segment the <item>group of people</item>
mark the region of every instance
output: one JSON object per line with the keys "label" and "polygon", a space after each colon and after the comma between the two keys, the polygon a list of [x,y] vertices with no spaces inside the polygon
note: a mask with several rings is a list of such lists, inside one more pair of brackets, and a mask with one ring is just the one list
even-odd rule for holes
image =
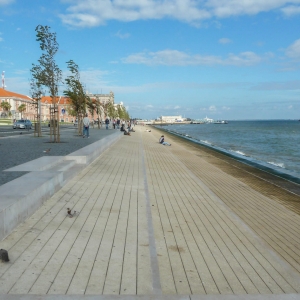
{"label": "group of people", "polygon": [[[119,129],[124,132],[125,135],[130,135],[130,132],[134,132],[133,125],[135,124],[130,121],[127,122],[127,125],[124,119],[122,120],[118,119],[114,119],[112,122],[114,130],[115,128]],[[83,119],[83,138],[87,137],[88,139],[89,137],[89,131],[90,121],[88,117],[88,114],[85,114],[85,116]],[[109,129],[109,125],[111,121],[107,116],[105,120],[105,122],[104,120],[107,131]]]}
{"label": "group of people", "polygon": [[130,137],[130,132],[135,132],[133,128],[133,127],[135,124],[130,121],[127,122],[127,125],[126,123],[123,119],[121,128],[120,130],[124,132],[124,135],[129,135]]}
{"label": "group of people", "polygon": [[[124,132],[124,135],[129,135],[130,137],[130,132],[134,132],[133,125],[131,121],[128,121],[127,124],[127,129],[125,120],[116,119],[118,120],[113,120],[113,124],[114,130],[117,125],[117,129],[119,129]],[[87,113],[83,119],[83,138],[87,137],[88,139],[89,137],[89,129],[90,121],[88,117],[88,115]],[[159,140],[159,143],[163,145],[166,145],[171,146],[171,144],[165,141],[164,136],[165,135],[162,135]],[[107,130],[110,123],[110,121],[107,117],[105,120],[106,128]],[[121,124],[121,129],[120,127]]]}
{"label": "group of people", "polygon": [[[126,128],[126,121],[124,119],[120,120],[121,119],[116,119],[110,120],[108,117],[105,119],[106,129],[108,129],[110,123],[112,122],[113,129],[121,129],[121,131],[125,131],[123,130],[124,129]],[[130,121],[127,122],[127,129],[130,129],[134,123]],[[122,130],[122,126],[123,128]]]}

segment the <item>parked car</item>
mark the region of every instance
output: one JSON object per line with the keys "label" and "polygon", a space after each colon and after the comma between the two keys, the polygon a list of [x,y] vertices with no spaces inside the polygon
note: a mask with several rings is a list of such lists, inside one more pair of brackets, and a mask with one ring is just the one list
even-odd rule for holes
{"label": "parked car", "polygon": [[14,122],[13,127],[13,129],[32,129],[32,124],[30,120],[16,120],[18,121]]}

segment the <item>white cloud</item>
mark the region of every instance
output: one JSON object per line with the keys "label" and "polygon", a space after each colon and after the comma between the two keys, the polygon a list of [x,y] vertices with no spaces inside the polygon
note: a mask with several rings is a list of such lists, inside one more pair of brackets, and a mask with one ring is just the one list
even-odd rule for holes
{"label": "white cloud", "polygon": [[291,58],[296,58],[296,59],[300,58],[300,39],[297,40],[291,45],[287,48],[285,52],[288,57]]}
{"label": "white cloud", "polygon": [[229,111],[230,109],[230,107],[223,106],[222,109],[222,110]]}
{"label": "white cloud", "polygon": [[210,10],[214,16],[223,18],[232,16],[243,15],[252,15],[277,9],[283,9],[287,5],[300,3],[299,0],[290,1],[286,0],[227,0],[207,0],[206,5]]}
{"label": "white cloud", "polygon": [[[300,9],[295,5],[300,4],[300,0],[88,0],[84,1],[74,0],[63,0],[67,3],[71,3],[66,13],[60,15],[62,21],[66,24],[77,27],[89,27],[103,25],[110,20],[114,20],[128,22],[139,20],[159,19],[168,18],[177,20],[195,25],[199,25],[204,20],[215,18],[224,18],[232,16],[245,15],[252,15],[273,10],[280,10],[286,15],[290,15],[293,9]],[[10,0],[0,0],[0,4],[10,2]]]}
{"label": "white cloud", "polygon": [[212,105],[209,107],[209,111],[216,111],[216,106]]}
{"label": "white cloud", "polygon": [[[108,79],[107,79],[112,72],[104,71],[93,69],[89,69],[87,70],[80,70],[80,79],[84,86],[88,92],[100,93],[102,88],[104,89],[106,93],[110,91],[109,87],[111,83]],[[69,75],[70,75],[68,71],[62,73],[64,78]],[[65,88],[62,88],[62,92],[63,90]]]}
{"label": "white cloud", "polygon": [[0,42],[4,41],[4,39],[0,37]]}
{"label": "white cloud", "polygon": [[222,44],[227,44],[232,42],[230,39],[226,38],[221,38],[220,40],[219,38],[219,43]]}
{"label": "white cloud", "polygon": [[143,52],[130,55],[127,57],[122,59],[123,63],[154,65],[175,65],[179,66],[196,65],[225,65],[246,66],[250,66],[261,62],[263,58],[254,53],[249,51],[238,54],[234,54],[230,53],[227,57],[223,58],[218,56],[214,56],[192,55],[176,50],[167,49],[162,51],[154,52]]}
{"label": "white cloud", "polygon": [[180,20],[186,22],[192,22],[209,18],[211,14],[205,9],[199,8],[194,0],[164,0],[162,1],[152,0],[97,0],[81,1],[71,0],[72,5],[67,9],[67,13],[60,15],[63,22],[69,25],[79,27],[90,27],[104,24],[109,20],[114,20],[126,22],[139,20],[156,19],[171,18]]}
{"label": "white cloud", "polygon": [[114,35],[122,39],[125,39],[130,37],[130,34],[128,33],[121,33],[121,31],[119,31]]}
{"label": "white cloud", "polygon": [[0,0],[0,6],[5,5],[6,5],[10,4],[14,2],[14,0]]}
{"label": "white cloud", "polygon": [[293,105],[289,105],[288,108],[288,109],[292,109],[293,107]]}
{"label": "white cloud", "polygon": [[291,16],[295,15],[300,14],[300,6],[290,5],[291,6],[287,6],[281,9],[282,12],[287,16]]}
{"label": "white cloud", "polygon": [[177,105],[177,106],[174,107],[174,110],[179,109],[181,107]]}

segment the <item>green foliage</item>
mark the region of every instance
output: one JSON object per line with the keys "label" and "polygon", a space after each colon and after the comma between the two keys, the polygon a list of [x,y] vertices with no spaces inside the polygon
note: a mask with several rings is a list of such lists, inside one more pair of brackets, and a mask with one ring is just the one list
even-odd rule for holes
{"label": "green foliage", "polygon": [[1,102],[0,107],[6,112],[10,111],[11,107],[10,103],[5,101],[6,102]]}
{"label": "green foliage", "polygon": [[86,101],[87,108],[93,119],[93,117],[96,109],[96,105],[95,100],[94,100],[89,97],[87,97],[87,103]]}
{"label": "green foliage", "polygon": [[26,111],[26,105],[24,104],[22,104],[18,106],[18,110],[21,114],[21,116],[23,112]]}
{"label": "green foliage", "polygon": [[71,107],[75,114],[78,118],[86,112],[87,102],[88,104],[89,99],[84,90],[83,84],[81,83],[80,78],[79,68],[77,64],[72,60],[71,60],[67,62],[68,68],[71,73],[65,80],[67,86],[67,90],[64,91],[64,95],[65,95],[70,98],[71,102]]}
{"label": "green foliage", "polygon": [[126,120],[130,120],[130,118],[129,114],[124,107],[124,119]]}
{"label": "green foliage", "polygon": [[35,89],[38,93],[33,99],[38,99],[41,91],[42,85],[49,89],[50,96],[51,96],[53,101],[57,97],[58,93],[58,86],[62,81],[62,72],[57,65],[54,58],[58,50],[59,46],[56,39],[56,33],[50,32],[50,26],[45,26],[39,25],[35,28],[37,40],[40,44],[40,48],[43,52],[41,56],[38,61],[39,65],[32,64],[32,69],[30,70],[33,78]]}
{"label": "green foliage", "polygon": [[109,117],[114,119],[115,118],[117,117],[117,111],[116,111],[113,103],[112,102],[108,102],[106,105],[106,111],[108,116],[109,114]]}
{"label": "green foliage", "polygon": [[[50,32],[50,26],[45,26],[39,25],[35,28],[36,34],[36,39],[40,44],[40,49],[42,50],[42,54],[38,60],[38,64],[32,64],[32,67],[30,71],[32,76],[31,83],[31,87],[32,97],[38,104],[41,99],[43,87],[48,88],[51,97],[54,110],[57,105],[56,100],[58,93],[58,87],[62,80],[62,72],[56,63],[54,58],[59,49],[59,45],[56,39],[56,32]],[[60,142],[59,129],[59,122],[55,122],[53,121],[59,117],[55,114],[51,116],[51,124],[55,124],[50,126],[50,139],[52,139],[52,132],[54,136],[54,142]],[[40,121],[39,113],[37,109],[37,116]],[[38,135],[41,136],[40,128]]]}
{"label": "green foliage", "polygon": [[125,115],[125,111],[123,110],[126,109],[122,106],[118,105],[117,108],[118,117],[121,119],[124,119]]}
{"label": "green foliage", "polygon": [[68,106],[67,105],[67,109],[68,115],[76,117],[77,115],[76,111],[72,108],[74,107]]}
{"label": "green foliage", "polygon": [[41,84],[37,79],[33,77],[33,73],[32,72],[32,77],[30,81],[30,90],[31,96],[34,101],[38,101],[41,100],[43,92],[42,93],[42,88]]}
{"label": "green foliage", "polygon": [[95,113],[98,115],[96,116],[100,116],[102,112],[103,109],[99,100],[100,99],[96,99],[94,100],[95,102]]}
{"label": "green foliage", "polygon": [[130,119],[129,114],[126,110],[127,109],[123,106],[119,105],[117,107],[117,113],[119,118],[121,119],[128,120]]}

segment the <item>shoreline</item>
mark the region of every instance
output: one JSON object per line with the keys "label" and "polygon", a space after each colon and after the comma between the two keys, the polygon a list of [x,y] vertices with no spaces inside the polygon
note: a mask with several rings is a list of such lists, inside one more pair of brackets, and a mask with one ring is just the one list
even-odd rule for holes
{"label": "shoreline", "polygon": [[273,173],[258,167],[254,164],[247,163],[242,160],[238,160],[234,155],[230,155],[226,153],[213,148],[196,142],[192,140],[163,129],[152,126],[153,129],[164,133],[166,140],[173,139],[174,141],[178,141],[193,151],[197,151],[202,158],[213,165],[218,167],[224,172],[238,179],[248,185],[255,190],[276,201],[300,215],[300,185],[297,183]]}
{"label": "shoreline", "polygon": [[284,169],[272,164],[272,168],[268,163],[250,158],[241,154],[236,153],[232,153],[229,151],[220,147],[207,144],[193,138],[193,137],[186,135],[173,131],[157,127],[154,128],[160,129],[165,132],[167,132],[173,135],[196,144],[202,146],[229,157],[250,166],[252,166],[265,172],[267,172],[273,175],[289,181],[300,185],[300,176],[295,172]]}

